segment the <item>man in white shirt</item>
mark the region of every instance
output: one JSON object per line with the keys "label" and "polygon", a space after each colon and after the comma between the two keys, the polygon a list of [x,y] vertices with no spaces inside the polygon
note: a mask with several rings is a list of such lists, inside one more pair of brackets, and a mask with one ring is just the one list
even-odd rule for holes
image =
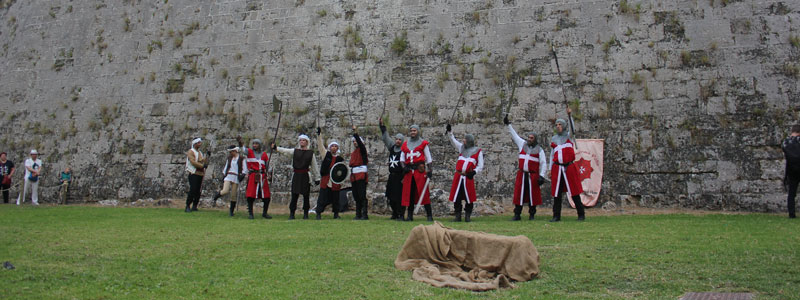
{"label": "man in white shirt", "polygon": [[25,166],[24,185],[22,196],[17,198],[17,205],[20,205],[20,203],[25,201],[25,200],[29,185],[31,189],[31,197],[33,205],[38,205],[38,190],[39,178],[42,162],[38,157],[38,153],[34,148],[30,153],[30,157],[24,163]]}
{"label": "man in white shirt", "polygon": [[239,148],[233,144],[227,149],[229,153],[223,172],[224,178],[222,190],[216,193],[213,199],[215,201],[223,196],[228,195],[228,200],[230,201],[229,214],[232,218],[239,196],[239,185],[241,180],[247,173],[247,169],[243,166],[244,161],[239,154]]}

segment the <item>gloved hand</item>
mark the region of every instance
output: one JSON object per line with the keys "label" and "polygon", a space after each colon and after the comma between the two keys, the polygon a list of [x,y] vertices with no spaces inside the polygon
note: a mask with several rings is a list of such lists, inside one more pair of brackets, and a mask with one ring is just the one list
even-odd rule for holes
{"label": "gloved hand", "polygon": [[476,174],[476,172],[475,171],[472,171],[465,173],[465,176],[469,179],[473,179]]}
{"label": "gloved hand", "polygon": [[427,179],[432,179],[432,171],[428,171],[426,175],[427,177]]}
{"label": "gloved hand", "polygon": [[405,173],[407,173],[411,172],[413,168],[409,165],[404,165],[403,171],[405,175]]}
{"label": "gloved hand", "polygon": [[277,150],[277,146],[274,142],[273,144],[272,142],[271,147],[273,150]]}
{"label": "gloved hand", "polygon": [[321,134],[321,128],[319,127],[317,127],[316,130],[317,135]]}
{"label": "gloved hand", "polygon": [[540,185],[540,186],[545,182],[544,178],[540,176],[537,181],[538,181],[538,185]]}
{"label": "gloved hand", "polygon": [[503,121],[504,125],[509,125],[510,123],[509,118],[508,120],[508,115],[507,113],[504,117]]}
{"label": "gloved hand", "polygon": [[314,183],[315,185],[319,185],[320,184],[320,180],[315,180]]}
{"label": "gloved hand", "polygon": [[446,127],[446,132],[448,133],[452,131],[452,128],[450,124],[447,124]]}

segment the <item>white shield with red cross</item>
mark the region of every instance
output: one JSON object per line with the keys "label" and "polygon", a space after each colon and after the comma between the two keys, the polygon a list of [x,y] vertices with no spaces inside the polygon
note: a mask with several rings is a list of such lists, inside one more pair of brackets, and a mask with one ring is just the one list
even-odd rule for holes
{"label": "white shield with red cross", "polygon": [[[596,205],[598,200],[602,184],[603,168],[603,157],[604,139],[577,139],[577,149],[575,150],[576,156],[574,164],[578,167],[579,180],[583,188],[583,193],[580,194],[582,202],[586,207],[592,207]],[[570,205],[574,208],[574,204],[568,196]]]}

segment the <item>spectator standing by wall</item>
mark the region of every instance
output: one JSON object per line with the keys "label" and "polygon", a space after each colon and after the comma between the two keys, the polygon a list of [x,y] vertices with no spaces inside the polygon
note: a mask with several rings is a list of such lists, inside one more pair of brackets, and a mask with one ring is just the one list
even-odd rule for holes
{"label": "spectator standing by wall", "polygon": [[13,162],[7,159],[7,153],[3,151],[0,155],[0,188],[2,191],[3,199],[4,203],[9,203],[9,191],[11,184],[12,180],[11,180],[15,172],[15,166]]}
{"label": "spectator standing by wall", "polygon": [[18,197],[17,201],[17,205],[20,205],[25,200],[29,185],[31,192],[31,197],[33,205],[38,205],[38,189],[40,172],[42,165],[42,161],[38,157],[38,153],[34,148],[30,153],[30,157],[24,163],[26,169],[24,178],[24,182],[23,193]]}
{"label": "spectator standing by wall", "polygon": [[782,145],[786,160],[786,164],[784,180],[784,184],[788,192],[787,203],[789,218],[796,218],[795,200],[800,179],[800,125],[794,125],[792,127],[790,136],[785,139]]}

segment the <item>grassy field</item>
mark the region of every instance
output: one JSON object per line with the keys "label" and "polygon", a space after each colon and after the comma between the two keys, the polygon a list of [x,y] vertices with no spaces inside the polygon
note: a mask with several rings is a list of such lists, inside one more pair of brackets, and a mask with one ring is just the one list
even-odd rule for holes
{"label": "grassy field", "polygon": [[300,220],[288,221],[284,215],[271,220],[248,220],[242,211],[232,219],[223,211],[208,210],[187,214],[178,209],[29,206],[0,205],[0,261],[11,261],[17,270],[0,269],[0,299],[104,299],[115,298],[142,299],[231,298],[439,299],[485,298],[502,299],[626,298],[675,299],[688,291],[753,292],[761,299],[800,299],[800,222],[781,215],[749,214],[593,216],[590,211],[588,222],[579,223],[569,216],[557,224],[545,222],[546,216],[536,221],[510,222],[508,216],[478,217],[471,223],[454,223],[445,218],[442,223],[454,228],[508,235],[522,234],[529,237],[540,252],[542,273],[537,279],[517,284],[517,288],[483,293],[437,288],[411,280],[411,272],[394,270],[393,261],[412,227],[418,223],[394,222],[383,216],[372,216],[370,221],[353,221],[351,214],[340,220]]}

